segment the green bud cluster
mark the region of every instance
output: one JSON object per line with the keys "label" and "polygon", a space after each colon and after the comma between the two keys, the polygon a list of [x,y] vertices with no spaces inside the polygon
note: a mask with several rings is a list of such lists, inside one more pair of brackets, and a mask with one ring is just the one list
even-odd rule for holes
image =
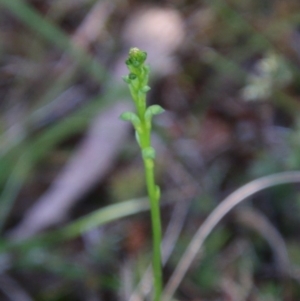
{"label": "green bud cluster", "polygon": [[150,146],[150,134],[151,128],[152,116],[162,113],[164,110],[158,105],[154,105],[147,108],[146,99],[146,93],[151,89],[148,85],[150,68],[145,63],[147,57],[147,53],[137,48],[131,48],[126,62],[129,71],[128,75],[123,77],[124,81],[128,84],[131,95],[136,107],[137,114],[130,112],[126,112],[121,115],[121,119],[131,121],[136,131],[137,140],[142,149]]}
{"label": "green bud cluster", "polygon": [[136,67],[137,68],[141,66],[145,61],[147,57],[147,53],[138,49],[139,48],[133,47],[135,48],[131,48],[129,52],[129,56],[127,60],[126,59],[126,63],[129,69],[130,69],[130,66]]}
{"label": "green bud cluster", "polygon": [[145,63],[147,57],[147,53],[136,48],[130,48],[129,55],[126,61],[127,66],[129,71],[128,75],[123,77],[124,81],[129,85],[130,92],[133,99],[135,103],[137,110],[139,114],[145,109],[146,103],[146,93],[151,89],[148,85],[149,75],[149,67]]}

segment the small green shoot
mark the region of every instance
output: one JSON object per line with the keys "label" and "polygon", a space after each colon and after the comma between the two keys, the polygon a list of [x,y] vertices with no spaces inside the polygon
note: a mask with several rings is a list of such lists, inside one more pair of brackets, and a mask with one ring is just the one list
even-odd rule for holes
{"label": "small green shoot", "polygon": [[147,53],[136,48],[130,48],[129,55],[126,64],[129,70],[129,74],[123,77],[124,81],[128,84],[131,95],[134,102],[137,113],[127,112],[123,113],[120,118],[123,120],[130,121],[133,125],[135,129],[137,142],[140,147],[144,164],[146,181],[151,210],[152,229],[153,237],[153,266],[154,288],[154,301],[160,301],[162,289],[162,276],[161,253],[161,227],[160,208],[159,204],[160,198],[160,188],[155,184],[154,171],[155,150],[151,145],[152,116],[163,113],[164,109],[158,105],[154,105],[147,107],[146,99],[146,95],[150,88],[148,85],[149,74],[150,68],[144,63],[147,57]]}

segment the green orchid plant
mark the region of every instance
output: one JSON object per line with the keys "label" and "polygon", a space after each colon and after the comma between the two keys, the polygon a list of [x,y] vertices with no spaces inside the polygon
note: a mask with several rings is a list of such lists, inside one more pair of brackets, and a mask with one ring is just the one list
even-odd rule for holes
{"label": "green orchid plant", "polygon": [[128,84],[130,92],[136,108],[136,113],[130,112],[124,112],[120,117],[122,120],[129,121],[133,124],[135,131],[137,142],[141,150],[143,160],[145,169],[145,175],[148,195],[150,203],[153,241],[153,263],[154,293],[153,301],[160,301],[162,289],[162,275],[161,252],[161,225],[160,208],[159,204],[160,200],[160,188],[155,184],[154,167],[155,151],[151,144],[151,139],[152,117],[155,115],[160,114],[165,111],[160,105],[152,105],[147,108],[146,98],[147,92],[151,89],[148,85],[149,77],[149,66],[145,64],[147,53],[137,48],[130,48],[129,55],[126,64],[129,70],[129,74],[123,77],[124,81]]}

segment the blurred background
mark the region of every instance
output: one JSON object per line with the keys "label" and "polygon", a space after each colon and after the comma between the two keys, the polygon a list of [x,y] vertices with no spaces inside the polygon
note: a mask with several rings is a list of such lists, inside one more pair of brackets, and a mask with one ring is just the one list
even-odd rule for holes
{"label": "blurred background", "polygon": [[[168,260],[164,268],[164,282],[168,281],[194,234],[209,214],[224,198],[249,181],[280,172],[298,170],[300,166],[300,125],[299,121],[300,85],[300,2],[296,0],[197,0],[116,1],[74,0],[0,0],[0,300],[26,301],[31,300],[50,301],[151,300],[136,293],[136,288],[151,260],[151,228],[145,189],[143,166],[131,125],[118,119],[122,112],[132,109],[128,89],[120,77],[128,73],[124,62],[130,47],[138,47],[148,52],[148,62],[151,67],[151,90],[148,94],[149,104],[159,104],[167,111],[154,119],[153,143],[157,151],[156,168],[157,181],[162,189],[162,222],[166,240],[164,245]],[[176,291],[174,300],[274,301],[279,300],[300,301],[300,195],[297,185],[286,184],[274,187],[252,196],[224,219],[211,234]]]}

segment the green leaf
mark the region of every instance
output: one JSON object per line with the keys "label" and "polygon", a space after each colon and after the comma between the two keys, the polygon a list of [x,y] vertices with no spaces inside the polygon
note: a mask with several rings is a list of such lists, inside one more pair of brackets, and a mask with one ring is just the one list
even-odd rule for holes
{"label": "green leaf", "polygon": [[137,129],[139,126],[140,128],[141,122],[139,118],[135,113],[131,112],[125,112],[121,114],[120,119],[125,121],[129,121],[132,122],[133,126]]}
{"label": "green leaf", "polygon": [[163,113],[165,111],[161,106],[157,105],[152,105],[148,107],[146,111],[145,116],[146,119],[150,119],[153,115],[157,115]]}
{"label": "green leaf", "polygon": [[142,150],[142,155],[144,159],[155,159],[156,153],[155,149],[151,147],[148,147]]}
{"label": "green leaf", "polygon": [[141,92],[146,93],[149,91],[150,91],[151,88],[150,87],[146,85],[147,86],[144,86],[141,90]]}

